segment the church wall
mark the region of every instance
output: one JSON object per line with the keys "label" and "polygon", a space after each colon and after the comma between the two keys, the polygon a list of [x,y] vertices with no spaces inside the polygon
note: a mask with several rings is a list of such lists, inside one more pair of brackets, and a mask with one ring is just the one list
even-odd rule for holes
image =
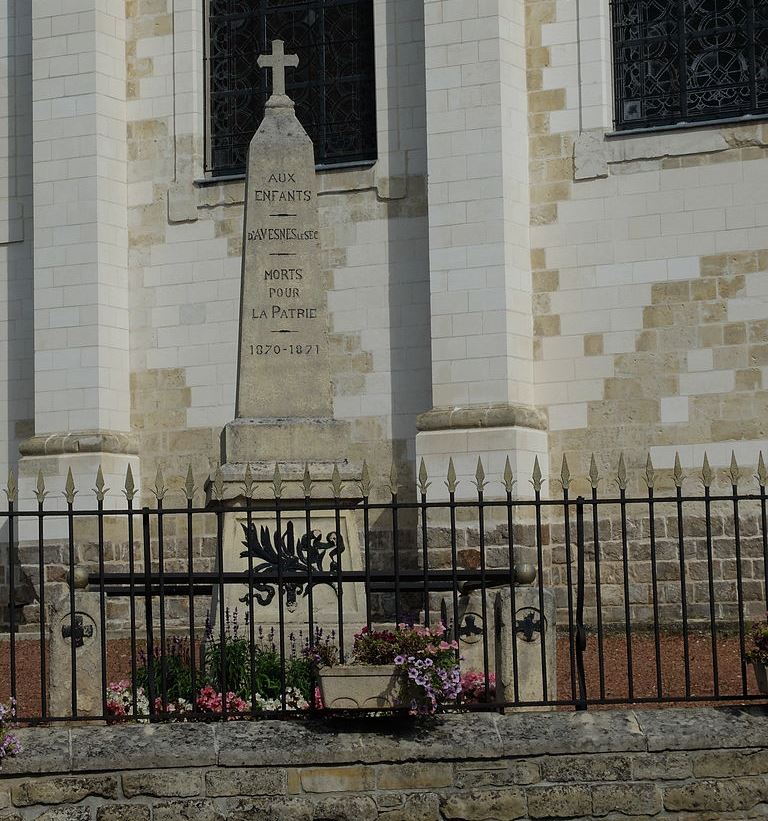
{"label": "church wall", "polygon": [[[0,75],[0,352],[0,483],[4,488],[9,469],[16,466],[19,442],[32,433],[33,402],[32,249],[32,164],[31,141],[32,119],[31,88],[32,72],[31,49],[31,5],[23,0],[0,0],[0,23],[3,27],[3,35],[0,39],[0,62],[4,69]],[[6,523],[0,530],[0,621],[6,618],[7,586]]]}
{"label": "church wall", "polygon": [[572,474],[585,474],[593,451],[602,474],[614,476],[620,451],[624,451],[629,469],[643,467],[649,450],[657,468],[671,468],[678,450],[684,470],[700,471],[705,450],[714,468],[727,468],[732,450],[751,475],[760,449],[768,447],[766,361],[768,322],[768,243],[764,229],[768,218],[768,124],[698,128],[621,137],[612,136],[612,102],[607,0],[582,1],[578,21],[574,4],[550,0],[527,1],[531,198],[531,239],[535,300],[536,403],[549,410],[550,474],[559,476],[562,454],[568,455]]}
{"label": "church wall", "polygon": [[[132,424],[139,432],[143,478],[152,480],[159,464],[167,475],[184,475],[188,461],[205,476],[220,459],[219,431],[234,417],[244,185],[241,180],[206,183],[203,171],[203,34],[199,0],[156,1],[128,0],[128,93],[129,211],[132,324],[131,328]],[[415,416],[430,406],[429,316],[427,274],[423,55],[418,45],[424,32],[420,2],[393,2],[375,3],[379,161],[372,167],[319,172],[322,265],[329,287],[334,415],[351,423],[350,453],[332,454],[358,466],[365,457],[382,476],[388,476],[393,454],[402,467],[415,432]]]}

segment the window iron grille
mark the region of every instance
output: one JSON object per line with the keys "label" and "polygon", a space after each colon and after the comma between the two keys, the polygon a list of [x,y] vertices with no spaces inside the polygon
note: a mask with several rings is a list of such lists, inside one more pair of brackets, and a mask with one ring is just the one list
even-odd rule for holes
{"label": "window iron grille", "polygon": [[375,97],[372,0],[207,0],[207,147],[206,170],[216,176],[236,174],[246,170],[248,144],[260,122],[271,90],[271,73],[257,66],[258,55],[271,52],[271,40],[283,39],[287,52],[299,55],[299,67],[286,73],[286,92],[295,102],[297,116],[313,141],[317,164],[339,164],[376,159]]}
{"label": "window iron grille", "polygon": [[612,0],[613,54],[615,94],[615,126],[617,130],[635,129],[768,114],[768,2],[764,0]]}

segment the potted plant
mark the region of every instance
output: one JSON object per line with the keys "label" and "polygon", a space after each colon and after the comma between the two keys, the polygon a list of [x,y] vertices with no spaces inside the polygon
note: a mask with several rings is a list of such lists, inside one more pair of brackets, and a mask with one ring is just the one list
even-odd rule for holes
{"label": "potted plant", "polygon": [[392,630],[370,630],[366,627],[354,636],[352,663],[344,665],[328,665],[323,658],[316,657],[320,693],[324,707],[331,709],[370,709],[403,708],[412,713],[433,713],[442,705],[456,701],[461,693],[461,680],[456,655],[457,643],[444,641],[445,628],[442,624],[431,628],[401,623]]}
{"label": "potted plant", "polygon": [[754,623],[750,632],[750,639],[751,645],[746,654],[746,660],[752,663],[759,689],[761,693],[768,695],[768,621]]}

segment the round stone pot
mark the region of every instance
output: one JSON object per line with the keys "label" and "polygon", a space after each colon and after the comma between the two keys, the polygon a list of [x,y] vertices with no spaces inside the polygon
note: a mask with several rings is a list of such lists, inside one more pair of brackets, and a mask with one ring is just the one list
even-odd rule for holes
{"label": "round stone pot", "polygon": [[346,709],[395,708],[399,706],[397,699],[400,688],[400,681],[394,665],[339,665],[323,669],[319,672],[319,686],[325,708],[330,709]]}
{"label": "round stone pot", "polygon": [[758,662],[752,662],[753,667],[759,690],[762,694],[768,695],[768,666]]}

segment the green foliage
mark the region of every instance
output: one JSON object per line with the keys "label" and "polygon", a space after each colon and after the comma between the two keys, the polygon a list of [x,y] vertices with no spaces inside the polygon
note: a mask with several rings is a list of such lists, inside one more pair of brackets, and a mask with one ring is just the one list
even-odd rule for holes
{"label": "green foliage", "polygon": [[753,624],[749,634],[749,641],[750,645],[746,655],[746,660],[752,662],[760,664],[768,665],[768,621]]}
{"label": "green foliage", "polygon": [[150,671],[153,675],[153,690],[155,698],[163,694],[163,680],[168,703],[182,699],[191,700],[192,690],[192,682],[189,640],[178,637],[172,637],[166,641],[164,658],[159,647],[154,649],[153,659],[148,658],[143,652],[140,656],[140,664],[137,670],[136,681],[138,687],[143,688],[145,693],[149,694],[149,685]]}
{"label": "green foliage", "polygon": [[355,635],[353,655],[355,663],[367,665],[393,664],[398,656],[432,657],[436,661],[444,657],[445,664],[451,666],[455,660],[453,643],[450,644],[442,640],[446,629],[441,625],[431,628],[399,624],[394,631],[386,630],[374,631],[365,627]]}

